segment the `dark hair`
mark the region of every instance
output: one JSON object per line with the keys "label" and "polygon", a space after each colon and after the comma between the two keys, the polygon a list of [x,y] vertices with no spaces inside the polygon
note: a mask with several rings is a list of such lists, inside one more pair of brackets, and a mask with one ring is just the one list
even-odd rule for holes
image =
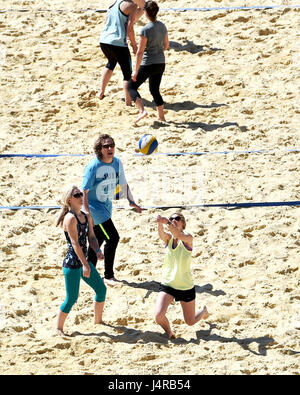
{"label": "dark hair", "polygon": [[145,9],[148,15],[151,20],[151,21],[155,21],[156,19],[157,14],[159,10],[159,8],[156,2],[154,1],[146,1],[144,9]]}
{"label": "dark hair", "polygon": [[107,139],[111,139],[113,143],[115,143],[113,138],[110,135],[106,134],[101,134],[97,139],[94,144],[94,152],[98,158],[99,159],[101,159],[102,155],[102,151],[103,141]]}

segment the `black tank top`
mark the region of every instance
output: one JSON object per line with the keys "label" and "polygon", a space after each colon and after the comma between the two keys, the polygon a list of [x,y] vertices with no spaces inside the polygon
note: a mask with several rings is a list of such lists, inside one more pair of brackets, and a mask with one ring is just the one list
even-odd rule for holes
{"label": "black tank top", "polygon": [[[87,256],[87,245],[88,225],[88,219],[85,213],[81,212],[85,218],[85,222],[83,223],[80,222],[77,216],[74,211],[69,210],[75,217],[77,221],[78,241],[81,248],[86,258]],[[63,262],[63,267],[68,268],[77,269],[82,267],[82,263],[75,252],[69,237],[68,232],[64,231],[68,246],[68,250]]]}

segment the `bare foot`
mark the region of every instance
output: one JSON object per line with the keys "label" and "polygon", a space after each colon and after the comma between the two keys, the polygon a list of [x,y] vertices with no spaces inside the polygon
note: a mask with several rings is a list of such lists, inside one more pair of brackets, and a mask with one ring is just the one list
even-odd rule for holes
{"label": "bare foot", "polygon": [[137,118],[134,123],[137,124],[141,119],[145,118],[148,114],[146,110],[142,111],[144,112],[140,112],[138,117]]}
{"label": "bare foot", "polygon": [[200,319],[204,319],[204,320],[208,318],[210,314],[209,313],[206,306],[203,306],[203,307],[200,314]]}
{"label": "bare foot", "polygon": [[103,93],[99,91],[96,95],[97,98],[99,98],[99,100],[103,100],[104,96],[105,97],[104,93]]}
{"label": "bare foot", "polygon": [[63,330],[57,328],[56,331],[57,335],[58,335],[63,338],[69,338],[70,336],[66,334],[65,334]]}
{"label": "bare foot", "polygon": [[166,120],[164,116],[162,117],[157,118],[158,121],[161,122],[166,122]]}
{"label": "bare foot", "polygon": [[117,285],[116,279],[114,278],[110,278],[112,279],[104,279],[104,282],[105,284],[113,287]]}
{"label": "bare foot", "polygon": [[163,335],[163,336],[168,338],[169,339],[175,339],[176,337],[176,336],[173,331],[167,332],[166,330]]}

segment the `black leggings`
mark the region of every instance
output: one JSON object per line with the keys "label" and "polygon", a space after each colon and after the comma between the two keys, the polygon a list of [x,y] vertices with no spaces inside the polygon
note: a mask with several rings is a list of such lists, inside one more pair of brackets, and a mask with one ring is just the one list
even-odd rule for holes
{"label": "black leggings", "polygon": [[159,90],[161,81],[165,68],[165,63],[161,64],[154,64],[146,66],[140,66],[137,76],[136,82],[131,79],[128,85],[128,90],[131,97],[134,102],[135,102],[138,96],[140,99],[140,95],[137,90],[149,77],[149,86],[150,92],[155,102],[156,106],[160,106],[164,104],[162,97]]}
{"label": "black leggings", "polygon": [[117,64],[117,62],[120,66],[123,74],[123,81],[129,81],[131,77],[132,69],[132,65],[130,52],[128,48],[129,47],[125,47],[117,46],[103,43],[99,43],[102,51],[108,60],[106,66],[109,70],[113,71]]}
{"label": "black leggings", "polygon": [[[97,239],[100,247],[105,240],[106,242],[104,248],[104,269],[105,267],[104,276],[107,280],[114,277],[114,273],[113,268],[116,249],[119,241],[119,236],[118,232],[113,223],[111,218],[103,223],[94,226],[94,232]],[[97,263],[97,257],[93,249],[89,247],[88,252],[88,259],[95,267]]]}

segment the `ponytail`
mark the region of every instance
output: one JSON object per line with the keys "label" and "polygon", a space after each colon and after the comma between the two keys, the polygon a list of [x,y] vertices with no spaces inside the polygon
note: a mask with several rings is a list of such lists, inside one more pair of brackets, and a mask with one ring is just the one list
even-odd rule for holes
{"label": "ponytail", "polygon": [[66,215],[69,211],[69,207],[66,205],[64,205],[61,209],[56,218],[56,220],[55,224],[58,228],[58,226],[62,226],[64,219]]}
{"label": "ponytail", "polygon": [[55,225],[58,226],[62,226],[63,222],[64,219],[67,213],[69,212],[70,208],[68,201],[68,200],[72,195],[74,189],[78,187],[77,186],[73,184],[72,185],[68,185],[65,189],[62,196],[61,201],[62,206],[56,218]]}

